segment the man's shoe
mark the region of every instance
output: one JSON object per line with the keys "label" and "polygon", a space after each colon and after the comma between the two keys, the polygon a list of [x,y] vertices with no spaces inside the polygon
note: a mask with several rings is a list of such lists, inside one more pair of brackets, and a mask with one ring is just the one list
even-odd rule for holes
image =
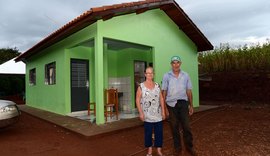
{"label": "man's shoe", "polygon": [[197,156],[197,155],[196,151],[192,148],[187,148],[187,152],[192,156]]}

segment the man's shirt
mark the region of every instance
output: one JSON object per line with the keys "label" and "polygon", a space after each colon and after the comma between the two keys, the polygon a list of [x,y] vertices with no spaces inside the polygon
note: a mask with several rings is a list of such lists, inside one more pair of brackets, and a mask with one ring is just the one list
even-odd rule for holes
{"label": "man's shirt", "polygon": [[188,101],[187,93],[187,90],[191,90],[192,88],[192,84],[189,75],[185,72],[181,70],[177,78],[175,76],[172,70],[165,74],[164,73],[162,84],[162,90],[166,90],[167,91],[166,102],[169,106],[174,107],[177,102],[177,100],[184,100]]}

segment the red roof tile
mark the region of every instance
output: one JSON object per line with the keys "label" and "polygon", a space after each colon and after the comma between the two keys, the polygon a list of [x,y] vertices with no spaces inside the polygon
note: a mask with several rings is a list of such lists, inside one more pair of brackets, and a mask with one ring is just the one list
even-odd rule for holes
{"label": "red roof tile", "polygon": [[107,20],[115,16],[133,13],[140,13],[144,12],[148,10],[159,8],[165,12],[179,27],[196,45],[198,47],[198,51],[202,51],[214,49],[212,45],[191,20],[174,0],[145,0],[147,1],[142,1],[126,3],[112,5],[92,8],[66,24],[62,27],[54,32],[31,48],[24,53],[23,53],[14,60],[19,61],[24,60],[39,52],[57,42],[82,29],[94,23],[100,19]]}

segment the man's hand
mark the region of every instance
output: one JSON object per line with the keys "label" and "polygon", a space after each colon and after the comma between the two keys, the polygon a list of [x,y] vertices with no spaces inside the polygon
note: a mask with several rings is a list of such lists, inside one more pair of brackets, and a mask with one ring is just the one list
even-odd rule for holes
{"label": "man's hand", "polygon": [[166,118],[166,117],[165,113],[162,113],[162,120],[165,120]]}
{"label": "man's hand", "polygon": [[166,118],[169,118],[169,112],[167,106],[165,109],[165,114]]}
{"label": "man's hand", "polygon": [[193,106],[190,106],[189,104],[189,115],[191,116],[194,112]]}

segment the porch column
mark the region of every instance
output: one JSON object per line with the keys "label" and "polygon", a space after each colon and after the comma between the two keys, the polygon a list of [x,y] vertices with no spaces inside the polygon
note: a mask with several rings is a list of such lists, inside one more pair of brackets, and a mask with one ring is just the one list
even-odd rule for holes
{"label": "porch column", "polygon": [[104,71],[103,60],[104,62],[103,55],[103,38],[102,36],[97,34],[96,38],[95,39],[95,83],[96,109],[96,124],[102,124],[105,122],[104,117]]}
{"label": "porch column", "polygon": [[103,65],[105,66],[103,67],[104,73],[104,88],[108,88],[109,87],[108,80],[109,82],[108,77],[108,50],[107,52],[108,48],[108,44],[107,43],[103,43],[103,49],[104,53],[103,57],[104,57],[103,61],[104,61]]}

